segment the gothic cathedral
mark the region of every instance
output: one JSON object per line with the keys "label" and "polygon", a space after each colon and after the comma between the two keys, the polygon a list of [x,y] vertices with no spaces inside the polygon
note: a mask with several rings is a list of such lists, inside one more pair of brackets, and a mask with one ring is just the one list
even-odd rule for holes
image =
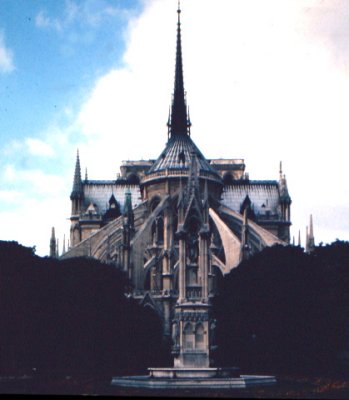
{"label": "gothic cathedral", "polygon": [[209,367],[209,355],[213,346],[211,334],[215,323],[210,314],[210,300],[215,293],[218,280],[225,276],[244,259],[266,247],[276,244],[288,244],[290,240],[290,198],[285,177],[280,167],[280,180],[250,180],[246,173],[244,159],[206,159],[191,138],[191,124],[186,101],[183,76],[180,10],[178,11],[175,77],[173,98],[168,123],[168,140],[165,148],[156,160],[142,161],[127,161],[122,165],[119,177],[112,181],[82,180],[79,154],[77,154],[73,186],[70,198],[72,206],[71,217],[70,246],[61,258],[84,256],[93,257],[112,264],[126,272],[133,284],[133,296],[145,305],[153,307],[162,317],[164,335],[172,339],[175,366],[194,367]]}

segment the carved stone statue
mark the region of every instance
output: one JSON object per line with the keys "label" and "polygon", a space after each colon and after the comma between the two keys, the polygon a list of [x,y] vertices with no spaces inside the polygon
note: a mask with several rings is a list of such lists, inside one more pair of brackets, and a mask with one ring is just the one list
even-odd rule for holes
{"label": "carved stone statue", "polygon": [[179,344],[179,331],[178,324],[176,321],[172,326],[172,339],[174,347],[178,346]]}
{"label": "carved stone statue", "polygon": [[210,335],[209,342],[210,340],[210,345],[215,345],[215,335],[216,323],[216,319],[212,319],[212,321],[210,323]]}
{"label": "carved stone statue", "polygon": [[188,239],[188,255],[190,262],[194,263],[195,262],[197,261],[198,253],[198,240],[195,234],[191,234]]}

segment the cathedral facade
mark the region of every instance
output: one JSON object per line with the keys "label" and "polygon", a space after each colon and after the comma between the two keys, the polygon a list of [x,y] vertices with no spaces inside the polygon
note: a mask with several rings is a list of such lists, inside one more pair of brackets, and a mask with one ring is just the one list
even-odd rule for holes
{"label": "cathedral facade", "polygon": [[227,274],[244,259],[267,246],[290,243],[290,210],[291,200],[281,168],[278,180],[251,180],[245,171],[244,159],[206,159],[194,142],[191,135],[191,124],[186,102],[183,74],[180,13],[178,9],[175,79],[173,97],[167,129],[168,140],[164,149],[157,159],[145,161],[127,161],[121,165],[119,177],[112,181],[99,181],[82,178],[79,152],[77,155],[71,199],[71,217],[70,246],[61,258],[84,256],[93,257],[112,264],[126,272],[133,285],[133,296],[145,305],[153,306],[162,317],[164,334],[172,339],[176,366],[209,366],[209,353],[212,345],[209,333],[214,323],[210,315],[210,298],[214,296],[218,279]]}

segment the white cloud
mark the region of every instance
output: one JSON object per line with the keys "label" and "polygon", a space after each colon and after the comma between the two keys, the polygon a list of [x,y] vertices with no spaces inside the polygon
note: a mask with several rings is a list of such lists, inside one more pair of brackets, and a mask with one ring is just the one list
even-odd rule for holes
{"label": "white cloud", "polygon": [[[66,184],[64,175],[62,176],[58,170],[56,174],[46,173],[40,169],[21,169],[11,165],[7,165],[4,170],[2,179],[15,185],[18,189],[12,193],[18,192],[25,193],[29,196],[33,197],[37,196],[41,198],[45,196],[48,197],[52,195],[58,195],[65,190]],[[8,193],[6,190],[2,193]]]}
{"label": "white cloud", "polygon": [[15,169],[13,165],[6,165],[3,172],[3,176],[5,180],[10,181],[14,180],[16,176]]}
{"label": "white cloud", "polygon": [[34,155],[41,156],[46,156],[51,157],[54,153],[54,151],[52,147],[47,143],[46,143],[39,139],[32,138],[28,138],[27,140],[26,138],[26,144],[28,148],[30,154],[36,156]]}
{"label": "white cloud", "polygon": [[62,25],[61,21],[55,18],[51,18],[46,15],[45,11],[41,10],[36,16],[35,19],[35,23],[37,27],[41,28],[45,28],[52,29],[58,32],[62,30]]}
{"label": "white cloud", "polygon": [[68,24],[74,22],[78,16],[79,12],[79,7],[75,2],[70,0],[71,1],[66,1],[66,6],[65,11],[66,17],[66,21]]}
{"label": "white cloud", "polygon": [[7,165],[4,169],[2,179],[3,185],[8,188],[0,191],[0,240],[14,240],[26,246],[36,246],[37,250],[37,254],[43,256],[48,254],[50,234],[52,225],[56,227],[56,231],[62,241],[64,233],[68,240],[69,224],[67,218],[69,215],[70,209],[69,194],[67,197],[67,178],[60,170],[55,174],[46,173],[41,170],[25,170],[17,168],[12,165]]}
{"label": "white cloud", "polygon": [[13,58],[13,51],[6,46],[3,32],[0,32],[0,73],[8,73],[12,72],[15,68]]}
{"label": "white cloud", "polygon": [[86,0],[82,1],[66,0],[62,5],[59,16],[52,16],[44,9],[40,10],[35,17],[35,23],[38,28],[44,30],[50,30],[57,33],[61,39],[60,48],[60,53],[67,57],[71,57],[79,51],[79,45],[90,46],[95,42],[99,29],[107,24],[111,24],[117,27],[120,23],[120,18],[124,20],[128,18],[129,14],[126,9],[109,5],[109,1],[101,0]]}
{"label": "white cloud", "polygon": [[36,246],[37,254],[43,256],[48,254],[52,226],[55,226],[56,232],[60,238],[60,249],[62,250],[63,233],[69,232],[69,224],[65,217],[70,212],[70,206],[62,196],[60,197],[53,197],[42,200],[31,198],[27,198],[23,200],[23,206],[19,208],[14,208],[9,211],[0,210],[0,240],[13,240],[17,241],[21,244],[29,247]]}
{"label": "white cloud", "polygon": [[9,203],[13,205],[15,203],[23,199],[23,195],[20,191],[16,190],[0,190],[0,201]]}
{"label": "white cloud", "polygon": [[62,16],[59,18],[53,18],[47,15],[46,10],[40,10],[35,18],[36,27],[47,29],[51,29],[60,32],[76,23],[83,25],[88,25],[91,27],[98,27],[106,18],[121,15],[126,15],[122,8],[111,6],[102,0],[86,0],[80,3],[78,3],[72,0],[66,0],[64,6]]}

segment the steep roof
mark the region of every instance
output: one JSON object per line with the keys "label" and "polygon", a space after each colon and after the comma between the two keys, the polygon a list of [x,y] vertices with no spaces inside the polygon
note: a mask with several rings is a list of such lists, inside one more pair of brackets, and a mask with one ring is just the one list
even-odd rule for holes
{"label": "steep roof", "polygon": [[280,195],[277,181],[256,181],[252,180],[246,181],[242,180],[240,181],[233,181],[233,183],[229,185],[225,185],[222,195],[222,204],[239,213],[240,212],[243,200],[248,196],[251,202],[253,209],[256,214],[265,214],[268,210],[272,214],[278,214],[278,210],[280,199]]}
{"label": "steep roof", "polygon": [[169,139],[165,148],[148,172],[151,173],[167,169],[180,169],[189,170],[191,159],[191,155],[193,152],[196,156],[199,171],[200,170],[213,173],[217,175],[216,171],[209,163],[189,136],[174,136]]}
{"label": "steep roof", "polygon": [[109,207],[109,201],[113,195],[115,199],[119,204],[122,213],[124,211],[125,195],[126,192],[130,192],[132,197],[132,205],[137,206],[141,201],[141,195],[139,185],[130,185],[120,184],[116,181],[88,181],[83,184],[84,202],[87,207],[91,202],[96,204],[99,212],[102,213],[106,212]]}

